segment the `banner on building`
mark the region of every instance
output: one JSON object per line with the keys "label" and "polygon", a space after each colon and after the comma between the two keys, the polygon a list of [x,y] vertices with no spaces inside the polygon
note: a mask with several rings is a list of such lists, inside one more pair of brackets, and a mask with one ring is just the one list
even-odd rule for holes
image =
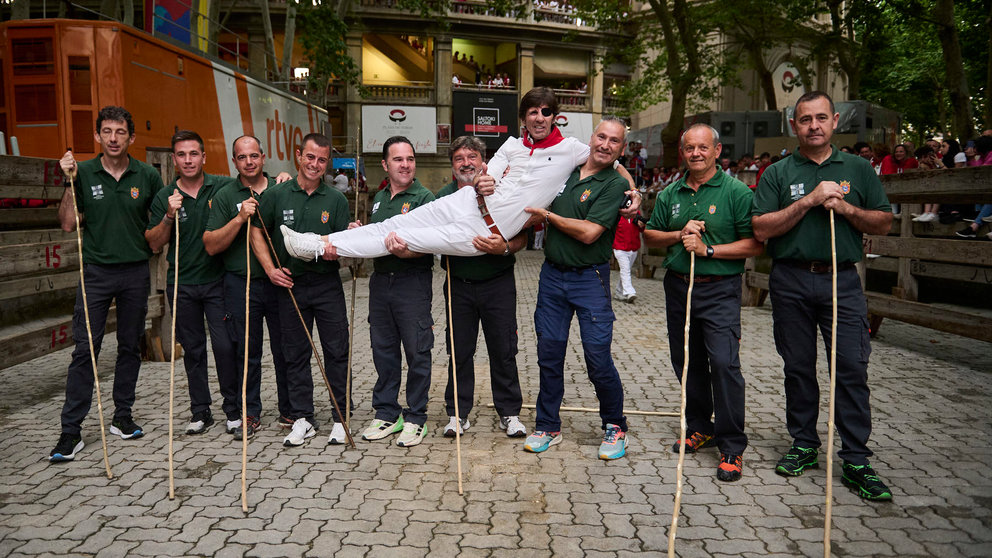
{"label": "banner on building", "polygon": [[362,109],[362,138],[363,152],[381,153],[385,141],[392,136],[404,136],[411,141],[417,154],[433,154],[437,153],[436,123],[436,109],[432,107],[424,107],[381,105],[364,105]]}
{"label": "banner on building", "polygon": [[592,113],[561,112],[555,118],[555,123],[564,137],[573,137],[584,143],[589,141],[593,132],[592,117]]}
{"label": "banner on building", "polygon": [[491,152],[497,150],[507,138],[518,134],[517,97],[516,92],[476,91],[453,91],[452,139],[466,135],[473,135],[483,140]]}

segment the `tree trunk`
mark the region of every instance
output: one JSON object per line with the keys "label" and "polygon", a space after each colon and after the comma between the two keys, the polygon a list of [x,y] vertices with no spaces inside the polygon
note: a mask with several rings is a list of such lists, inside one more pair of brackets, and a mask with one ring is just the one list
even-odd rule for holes
{"label": "tree trunk", "polygon": [[945,79],[952,110],[953,121],[952,125],[954,133],[960,141],[965,141],[975,136],[973,117],[973,112],[967,79],[963,66],[962,53],[954,16],[954,0],[936,0],[933,14],[937,27],[937,34],[941,44],[945,69]]}
{"label": "tree trunk", "polygon": [[992,3],[989,3],[990,9],[986,22],[987,33],[989,38],[987,48],[988,52],[986,85],[984,94],[984,109],[983,120],[985,130],[992,129]]}
{"label": "tree trunk", "polygon": [[292,80],[292,55],[295,38],[296,12],[296,4],[293,2],[287,2],[282,63],[283,75],[283,79],[287,81]]}
{"label": "tree trunk", "polygon": [[672,103],[670,117],[668,122],[662,131],[661,136],[663,151],[663,161],[665,167],[678,166],[679,162],[679,143],[685,119],[688,87],[677,87],[672,90]]}
{"label": "tree trunk", "polygon": [[266,78],[278,76],[279,72],[279,63],[275,56],[274,47],[274,40],[268,2],[267,0],[258,0],[262,14],[263,26],[266,42],[266,59],[271,58],[273,66],[271,75],[266,75]]}
{"label": "tree trunk", "polygon": [[759,82],[765,97],[766,110],[777,110],[777,103],[775,87],[772,73],[768,68],[763,57],[763,50],[754,42],[747,44],[746,48],[750,57],[752,67],[757,73],[759,78]]}

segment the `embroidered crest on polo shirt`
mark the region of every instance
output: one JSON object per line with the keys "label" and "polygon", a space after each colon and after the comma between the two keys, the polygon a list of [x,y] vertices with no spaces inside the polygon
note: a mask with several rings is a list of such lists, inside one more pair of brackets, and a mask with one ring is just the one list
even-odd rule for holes
{"label": "embroidered crest on polo shirt", "polygon": [[586,201],[591,194],[591,190],[587,189],[581,194],[579,202],[583,202]]}
{"label": "embroidered crest on polo shirt", "polygon": [[98,184],[91,187],[92,196],[94,200],[99,200],[104,198],[104,192],[101,184]]}
{"label": "embroidered crest on polo shirt", "polygon": [[408,202],[402,205],[400,212],[401,214],[405,214],[409,212],[410,210],[410,203]]}
{"label": "embroidered crest on polo shirt", "polygon": [[800,183],[798,184],[793,184],[789,186],[792,200],[798,200],[805,195],[804,183]]}
{"label": "embroidered crest on polo shirt", "polygon": [[212,209],[212,198],[210,199],[208,199],[208,209]]}
{"label": "embroidered crest on polo shirt", "polygon": [[709,214],[712,215],[716,213],[716,209],[717,209],[715,204],[709,206],[708,211]]}
{"label": "embroidered crest on polo shirt", "polygon": [[843,194],[846,195],[851,192],[851,187],[850,182],[845,180],[846,181],[841,181],[839,184],[841,188]]}
{"label": "embroidered crest on polo shirt", "polygon": [[328,211],[322,211],[321,216],[321,222],[325,224],[327,223],[329,219],[329,215]]}
{"label": "embroidered crest on polo shirt", "polygon": [[187,213],[184,207],[180,207],[177,212],[177,216],[179,221],[182,222],[186,221],[188,217]]}
{"label": "embroidered crest on polo shirt", "polygon": [[294,224],[295,220],[295,215],[293,209],[283,209],[283,215],[282,219],[284,224],[290,225]]}
{"label": "embroidered crest on polo shirt", "polygon": [[134,199],[138,199],[140,194],[140,191],[138,187],[131,187],[130,190],[130,196]]}
{"label": "embroidered crest on polo shirt", "polygon": [[672,217],[676,217],[679,215],[680,211],[680,205],[681,204],[677,203],[672,206],[671,211],[671,215]]}
{"label": "embroidered crest on polo shirt", "polygon": [[372,215],[373,214],[376,213],[379,208],[380,204],[380,202],[375,202],[371,210]]}

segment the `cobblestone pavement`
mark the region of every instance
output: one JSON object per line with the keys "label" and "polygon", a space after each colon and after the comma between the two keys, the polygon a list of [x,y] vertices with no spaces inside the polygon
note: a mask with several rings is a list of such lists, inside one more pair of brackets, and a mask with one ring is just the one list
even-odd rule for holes
{"label": "cobblestone pavement", "polygon": [[[497,432],[481,342],[473,425],[463,438],[464,496],[457,493],[455,442],[443,437],[443,273],[435,273],[435,374],[429,405],[431,435],[420,445],[406,450],[386,442],[357,442],[357,449],[325,445],[326,427],[303,448],[283,448],[283,432],[273,425],[275,390],[269,359],[265,361],[263,429],[249,445],[249,513],[240,508],[240,445],[216,425],[206,435],[175,437],[176,500],[167,499],[168,363],[143,363],[134,416],[149,434],[131,442],[108,436],[114,479],[105,477],[95,408],[83,427],[86,447],[73,463],[49,465],[46,458],[57,439],[68,350],[6,370],[0,402],[0,555],[173,556],[620,556],[665,554],[673,504],[677,456],[669,448],[678,431],[678,418],[631,416],[629,456],[611,463],[595,459],[601,430],[595,413],[563,413],[565,442],[540,456],[521,451],[521,441]],[[992,556],[990,345],[890,321],[883,325],[871,358],[874,466],[893,489],[893,503],[865,503],[839,483],[839,462],[834,468],[833,549],[836,556]],[[790,443],[785,427],[781,362],[773,347],[770,306],[743,309],[742,363],[748,383],[747,448],[743,480],[728,484],[714,479],[719,456],[712,448],[687,457],[677,550],[681,556],[810,556],[822,554],[825,473],[823,467],[791,480],[773,473],[775,461]],[[678,387],[668,356],[661,280],[636,279],[637,303],[616,305],[614,356],[624,381],[628,409],[678,412]],[[523,253],[517,268],[520,345],[519,364],[525,401],[533,402],[538,385],[533,322],[540,254]],[[356,430],[371,420],[370,393],[375,378],[368,343],[366,280],[359,280],[355,360]],[[596,399],[584,372],[576,326],[569,345],[565,405],[595,407]],[[180,364],[176,386],[176,432],[188,421],[186,385]],[[105,409],[109,422],[112,342],[108,340],[103,359]],[[327,425],[330,406],[321,381],[317,380],[318,420]],[[533,428],[533,411],[524,410],[522,420]],[[825,438],[826,394],[819,424]],[[821,361],[821,385],[826,386],[826,367]]]}

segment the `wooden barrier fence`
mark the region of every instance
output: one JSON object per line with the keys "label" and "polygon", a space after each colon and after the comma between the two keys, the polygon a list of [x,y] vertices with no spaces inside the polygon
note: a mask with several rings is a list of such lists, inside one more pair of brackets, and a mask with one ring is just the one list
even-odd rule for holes
{"label": "wooden barrier fence", "polygon": [[[67,233],[60,229],[56,206],[0,209],[0,370],[75,345],[72,333],[72,315],[78,282],[79,255],[75,232]],[[0,199],[12,200],[21,199],[45,200],[50,203],[60,200],[64,191],[63,176],[56,160],[0,155]],[[147,317],[152,324],[145,333],[149,351],[158,361],[168,357],[169,339],[162,340],[163,334],[167,337],[170,329],[160,327],[168,313],[163,295],[164,283],[159,261],[161,257],[157,256],[150,261],[153,270]],[[106,333],[116,330],[116,314],[112,307],[107,324]],[[156,158],[149,152],[149,160]]]}

